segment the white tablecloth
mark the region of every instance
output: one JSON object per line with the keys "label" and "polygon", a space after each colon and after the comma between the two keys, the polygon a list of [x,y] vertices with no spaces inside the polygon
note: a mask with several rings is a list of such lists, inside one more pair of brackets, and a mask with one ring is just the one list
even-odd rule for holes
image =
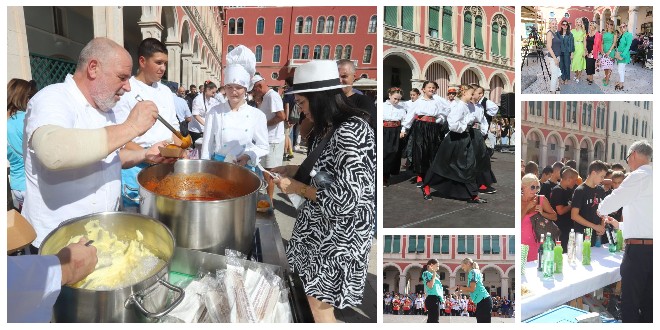
{"label": "white tablecloth", "polygon": [[577,261],[575,266],[568,265],[566,253],[563,259],[563,274],[555,274],[554,280],[544,280],[541,272],[537,272],[537,261],[527,262],[525,266],[525,273],[522,277],[522,285],[526,286],[532,293],[520,298],[522,320],[527,319],[608,285],[620,281],[621,277],[619,271],[623,256],[623,252],[612,253],[608,251],[607,245],[597,248],[592,246],[591,259],[591,266],[582,266],[581,261]]}

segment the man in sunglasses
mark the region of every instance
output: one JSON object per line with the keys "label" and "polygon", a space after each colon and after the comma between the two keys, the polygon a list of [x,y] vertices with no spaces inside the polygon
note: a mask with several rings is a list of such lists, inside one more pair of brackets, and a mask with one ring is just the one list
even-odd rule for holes
{"label": "man in sunglasses", "polygon": [[632,171],[623,181],[598,207],[598,214],[603,215],[610,214],[623,206],[623,215],[626,225],[610,217],[605,217],[605,222],[612,225],[616,228],[622,229],[625,245],[625,253],[620,269],[622,288],[622,319],[623,323],[634,322],[652,323],[653,303],[653,257],[652,222],[653,208],[652,167],[650,163],[652,159],[652,145],[647,141],[636,141],[631,146],[626,161]]}
{"label": "man in sunglasses", "polygon": [[[601,184],[608,169],[606,164],[599,160],[595,160],[588,166],[588,175],[585,181],[575,189],[572,199],[571,219],[575,222],[574,224],[575,232],[580,233],[584,233],[584,229],[592,227],[594,235],[602,235],[606,231],[602,219],[597,214],[597,209],[599,205],[605,197],[605,190]],[[592,246],[595,246],[596,239],[591,239]]]}

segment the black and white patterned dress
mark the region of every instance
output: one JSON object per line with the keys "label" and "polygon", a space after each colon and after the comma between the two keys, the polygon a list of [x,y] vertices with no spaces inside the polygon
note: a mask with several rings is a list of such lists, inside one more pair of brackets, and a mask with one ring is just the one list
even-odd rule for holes
{"label": "black and white patterned dress", "polygon": [[[357,118],[353,118],[338,127],[314,165],[314,169],[332,174],[335,180],[328,189],[318,188],[316,196],[317,202],[306,200],[298,213],[291,238],[286,249],[289,264],[292,270],[298,272],[304,285],[306,294],[340,309],[361,304],[368,268],[369,257],[372,241],[372,231],[375,224],[375,189],[376,167],[375,134],[366,121]],[[313,149],[320,141],[320,137],[312,145]]]}

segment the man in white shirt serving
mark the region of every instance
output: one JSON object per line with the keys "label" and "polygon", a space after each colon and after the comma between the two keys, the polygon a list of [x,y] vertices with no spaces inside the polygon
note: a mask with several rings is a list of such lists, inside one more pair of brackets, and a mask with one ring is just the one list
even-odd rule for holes
{"label": "man in white shirt serving", "polygon": [[[652,147],[648,141],[635,141],[631,146],[626,161],[631,171],[618,188],[603,200],[598,208],[598,214],[605,218],[606,223],[622,230],[625,244],[625,253],[620,269],[622,288],[622,301],[621,306],[623,323],[653,323],[653,248],[652,229],[653,201],[652,197],[653,191],[652,167],[650,163],[652,158]],[[613,213],[623,206],[623,217],[625,224],[605,215]]]}
{"label": "man in white shirt serving", "polygon": [[147,160],[154,163],[168,161],[160,154],[157,143],[148,149],[132,150],[121,147],[138,136],[142,135],[154,125],[159,111],[153,102],[147,101],[137,103],[124,122],[118,122],[112,109],[124,93],[130,91],[129,81],[132,65],[130,54],[121,46],[108,38],[94,38],[81,51],[75,73],[67,76],[64,82],[45,87],[32,98],[27,106],[24,146],[26,181],[26,198],[22,213],[34,227],[37,235],[30,250],[34,253],[48,233],[65,220],[98,212],[117,210],[120,200],[120,171],[122,167],[128,168]]}

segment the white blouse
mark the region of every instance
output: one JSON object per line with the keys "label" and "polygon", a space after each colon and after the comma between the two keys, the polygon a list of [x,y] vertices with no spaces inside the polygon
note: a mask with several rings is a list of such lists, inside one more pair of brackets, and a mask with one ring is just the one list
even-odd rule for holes
{"label": "white blouse", "polygon": [[474,123],[475,117],[474,112],[471,112],[466,103],[461,100],[457,100],[452,105],[451,109],[447,117],[447,120],[450,131],[458,133],[462,133],[466,131],[467,127],[473,123]]}
{"label": "white blouse", "polygon": [[[488,115],[493,116],[497,115],[497,114],[499,110],[499,106],[492,101],[488,99],[486,99],[486,107],[485,111]],[[479,100],[478,104],[481,105],[482,100],[483,102],[484,97],[483,97]]]}
{"label": "white blouse", "polygon": [[207,101],[204,98],[203,92],[197,95],[193,100],[191,110],[193,117],[189,125],[189,132],[202,133],[205,131],[205,125],[203,125],[195,119],[195,115],[198,115],[205,119],[206,123],[206,116],[210,109],[219,103],[217,99],[211,96]]}
{"label": "white blouse", "polygon": [[484,114],[484,109],[481,105],[480,103],[478,104],[474,104],[474,111],[473,113],[475,117],[474,122],[475,123],[479,123],[480,125],[480,130],[482,135],[486,135],[488,132],[488,123],[486,118]]}
{"label": "white blouse", "polygon": [[412,108],[408,111],[403,123],[402,124],[402,132],[409,130],[414,120],[415,116],[431,116],[436,117],[436,123],[443,123],[447,115],[447,111],[450,108],[445,108],[443,103],[433,99],[429,100],[422,97],[420,97],[412,104]]}
{"label": "white blouse", "polygon": [[230,154],[236,157],[246,153],[250,158],[249,165],[256,165],[263,156],[267,155],[269,150],[268,131],[266,124],[266,118],[262,111],[245,103],[239,107],[238,111],[231,111],[229,102],[225,102],[217,105],[210,109],[206,116],[205,132],[200,157],[202,159],[212,159],[215,154],[226,156]]}
{"label": "white blouse", "polygon": [[406,111],[404,106],[400,103],[396,105],[392,105],[389,100],[384,102],[383,109],[383,121],[402,121],[406,115]]}

